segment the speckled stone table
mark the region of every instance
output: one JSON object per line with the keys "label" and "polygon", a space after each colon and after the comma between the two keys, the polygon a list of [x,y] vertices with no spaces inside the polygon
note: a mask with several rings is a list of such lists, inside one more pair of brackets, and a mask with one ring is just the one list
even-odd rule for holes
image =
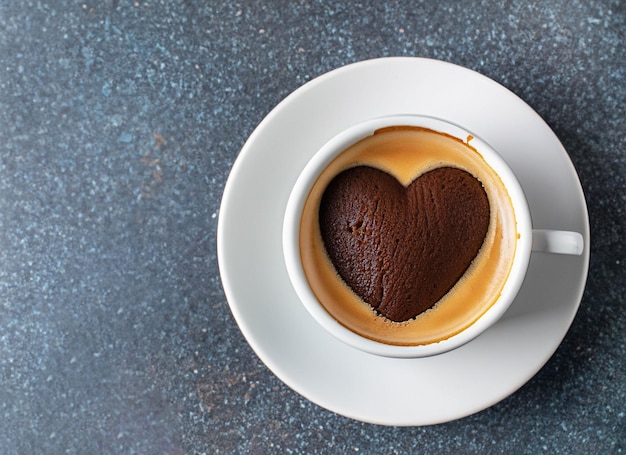
{"label": "speckled stone table", "polygon": [[[626,2],[615,0],[528,2],[435,2],[215,1],[5,1],[0,3],[0,454],[108,453],[622,453],[626,448],[626,213]],[[241,146],[262,118],[289,93],[310,79],[346,63],[392,55],[432,57],[471,68],[508,87],[541,115],[560,138],[577,170],[588,201],[592,239],[590,272],[580,311],[558,351],[533,379],[507,399],[478,414],[437,426],[400,428],[365,424],[328,412],[298,395],[276,378],[254,354],[235,323],[223,293],[216,256],[216,226],[223,187]]]}

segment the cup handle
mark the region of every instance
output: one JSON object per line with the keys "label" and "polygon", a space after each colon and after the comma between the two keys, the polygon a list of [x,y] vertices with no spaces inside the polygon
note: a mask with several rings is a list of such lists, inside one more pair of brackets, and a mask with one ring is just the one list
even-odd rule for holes
{"label": "cup handle", "polygon": [[532,246],[532,251],[551,253],[573,255],[581,255],[584,249],[584,240],[582,235],[578,232],[554,230],[533,229]]}

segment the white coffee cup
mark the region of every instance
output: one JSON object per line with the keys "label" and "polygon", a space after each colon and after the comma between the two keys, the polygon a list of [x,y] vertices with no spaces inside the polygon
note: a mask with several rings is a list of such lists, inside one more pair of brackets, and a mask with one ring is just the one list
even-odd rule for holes
{"label": "white coffee cup", "polygon": [[[517,178],[501,156],[488,144],[474,134],[455,124],[436,118],[414,115],[399,115],[372,119],[356,124],[331,139],[315,154],[302,171],[293,188],[288,201],[283,226],[283,249],[286,266],[292,284],[301,302],[315,320],[331,334],[348,345],[369,353],[383,356],[406,358],[431,356],[443,353],[459,347],[475,338],[491,326],[505,313],[516,297],[525,277],[532,251],[578,255],[582,253],[584,247],[583,236],[575,232],[537,229],[533,228],[527,200]],[[301,218],[306,199],[318,177],[334,158],[348,147],[378,130],[390,126],[412,126],[424,128],[449,135],[464,141],[471,136],[471,145],[495,172],[503,183],[510,198],[515,215],[518,237],[510,271],[499,297],[484,314],[462,331],[443,340],[427,344],[405,346],[375,341],[348,329],[327,312],[318,300],[307,280],[301,260],[299,235]]]}

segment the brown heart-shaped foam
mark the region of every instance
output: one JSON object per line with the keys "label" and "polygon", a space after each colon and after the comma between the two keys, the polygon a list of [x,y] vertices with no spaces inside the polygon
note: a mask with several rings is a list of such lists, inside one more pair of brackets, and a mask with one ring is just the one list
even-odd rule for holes
{"label": "brown heart-shaped foam", "polygon": [[326,250],[339,275],[352,290],[380,314],[393,321],[406,321],[429,309],[447,293],[467,270],[483,243],[489,226],[490,208],[486,193],[480,181],[466,171],[451,167],[443,167],[428,171],[417,178],[406,188],[386,172],[366,166],[358,166],[342,172],[331,181],[322,197],[319,215],[321,232]]}

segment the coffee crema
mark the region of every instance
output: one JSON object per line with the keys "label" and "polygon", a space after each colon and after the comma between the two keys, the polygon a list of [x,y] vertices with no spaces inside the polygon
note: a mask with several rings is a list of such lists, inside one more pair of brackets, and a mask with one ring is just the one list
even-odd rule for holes
{"label": "coffee crema", "polygon": [[[444,340],[462,331],[484,314],[498,298],[510,271],[517,238],[515,216],[509,196],[501,180],[470,143],[471,136],[465,141],[446,134],[419,127],[398,126],[380,129],[340,153],[322,172],[314,184],[305,203],[300,225],[299,239],[302,264],[306,277],[315,296],[328,313],[341,324],[356,333],[376,341],[396,345],[422,345]],[[372,283],[365,284],[369,291],[359,288],[358,282],[367,282],[369,278],[361,276],[353,279],[342,264],[341,254],[349,255],[356,247],[345,244],[343,253],[333,252],[333,235],[341,237],[343,228],[327,228],[328,217],[338,217],[348,231],[359,228],[361,223],[355,216],[361,208],[352,208],[352,226],[337,210],[338,201],[330,200],[334,209],[329,211],[324,192],[350,173],[363,174],[356,178],[373,181],[376,187],[382,181],[394,179],[399,183],[398,187],[413,190],[416,185],[444,186],[460,182],[470,188],[458,191],[485,195],[488,202],[474,202],[475,197],[466,197],[464,218],[475,218],[452,231],[442,250],[446,256],[438,259],[438,271],[431,271],[430,255],[411,255],[411,249],[428,249],[428,227],[420,226],[425,221],[395,223],[403,227],[393,233],[402,243],[392,253],[400,252],[412,260],[409,268],[422,268],[426,273],[413,275],[424,281],[428,304],[411,302],[392,302],[390,311],[378,306],[384,294],[394,294],[393,289],[372,288]],[[372,282],[382,281],[385,276],[393,276],[388,269],[394,262],[377,256],[360,268],[372,271]],[[433,188],[416,190],[421,203],[407,206],[411,210],[433,210],[446,202],[444,198],[429,204],[424,202],[424,197],[432,197]],[[405,283],[414,290],[401,295],[421,295],[421,284]],[[361,192],[359,185],[352,187],[348,183],[341,190]],[[394,267],[403,267],[407,261],[400,260]],[[392,203],[387,217],[397,210]],[[385,228],[376,235],[384,236],[389,228]],[[442,224],[450,221],[434,215]],[[369,220],[369,224],[377,224],[381,220]],[[470,232],[477,223],[476,234]],[[485,214],[472,215],[479,210]],[[367,241],[378,242],[370,236]],[[347,194],[348,198],[361,196]]]}

